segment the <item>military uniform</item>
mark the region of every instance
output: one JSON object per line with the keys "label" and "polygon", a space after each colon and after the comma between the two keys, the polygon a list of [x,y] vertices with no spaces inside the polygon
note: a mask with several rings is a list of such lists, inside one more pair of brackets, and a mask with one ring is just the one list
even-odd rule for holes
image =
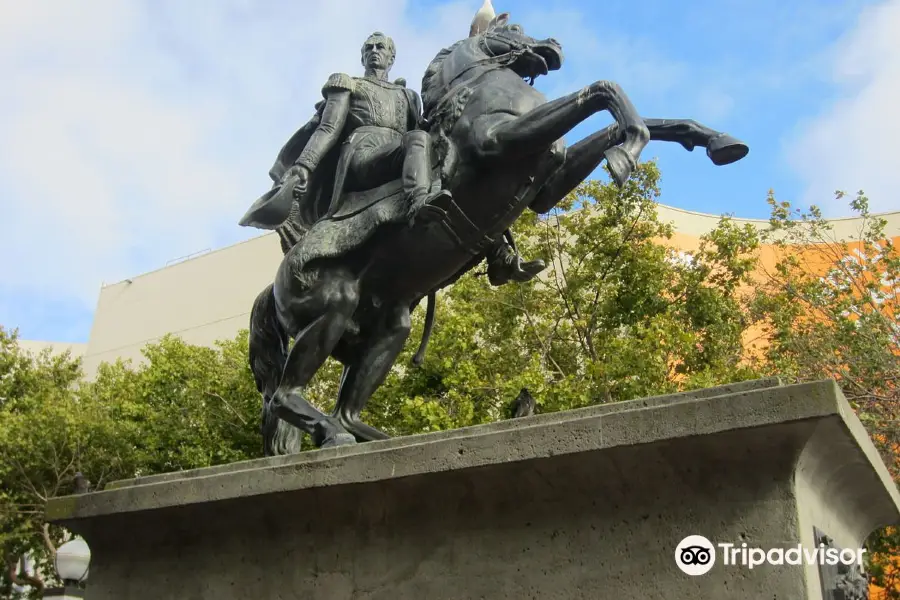
{"label": "military uniform", "polygon": [[[306,229],[320,219],[334,215],[340,207],[344,192],[370,189],[400,177],[411,205],[423,202],[431,189],[433,169],[431,138],[424,130],[420,96],[402,85],[378,79],[336,73],[330,76],[322,90],[324,100],[317,105],[316,115],[294,135],[281,151],[270,173],[276,187],[291,164],[303,165],[311,174],[313,182],[304,199],[294,203],[290,214],[278,230],[285,254],[304,237]],[[511,280],[527,281],[546,266],[539,260],[522,263],[517,253],[501,238],[486,253],[489,279],[494,286]],[[329,111],[329,104],[338,102],[339,96],[346,105]]]}
{"label": "military uniform", "polygon": [[[405,190],[411,198],[423,198],[431,188],[432,160],[430,138],[421,128],[421,102],[417,93],[400,85],[381,80],[338,73],[331,76],[321,90],[327,102],[333,92],[348,92],[347,106],[330,115],[327,105],[323,108],[321,121],[295,163],[303,166],[313,173],[333,145],[335,135],[343,142],[334,176],[334,186],[329,213],[338,210],[342,192],[370,189],[401,176]],[[340,120],[344,120],[341,131],[337,131]]]}

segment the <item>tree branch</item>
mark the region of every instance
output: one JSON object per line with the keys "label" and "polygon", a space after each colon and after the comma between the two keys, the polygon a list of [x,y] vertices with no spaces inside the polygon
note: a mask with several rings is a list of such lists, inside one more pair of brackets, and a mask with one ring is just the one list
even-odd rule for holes
{"label": "tree branch", "polygon": [[57,548],[50,535],[50,530],[49,532],[50,524],[48,523],[43,523],[41,530],[43,542],[48,551],[50,555],[51,559],[55,559],[56,555]]}
{"label": "tree branch", "polygon": [[7,557],[7,576],[12,583],[19,586],[27,586],[34,587],[37,591],[41,592],[45,589],[44,582],[38,577],[19,570],[21,557],[13,557]]}
{"label": "tree branch", "polygon": [[220,395],[212,392],[207,391],[206,394],[211,397],[215,398],[221,401],[224,406],[236,417],[241,421],[242,425],[247,425],[247,421],[243,418],[244,417],[230,405],[227,400]]}

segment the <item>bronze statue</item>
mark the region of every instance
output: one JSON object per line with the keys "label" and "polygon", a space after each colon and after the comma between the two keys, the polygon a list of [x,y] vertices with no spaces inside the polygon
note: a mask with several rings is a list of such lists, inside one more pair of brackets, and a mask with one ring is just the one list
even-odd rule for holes
{"label": "bronze statue", "polygon": [[[409,205],[408,216],[411,222],[420,208],[440,195],[449,194],[438,186],[429,198],[433,182],[431,138],[425,130],[420,97],[412,90],[406,89],[405,80],[387,81],[396,56],[395,41],[381,32],[374,32],[361,47],[361,61],[365,71],[363,77],[351,77],[342,73],[333,74],[322,88],[323,100],[317,105],[315,116],[294,135],[279,155],[270,173],[276,184],[274,190],[260,199],[241,224],[259,226],[257,209],[273,210],[272,196],[278,193],[295,200],[288,218],[277,227],[285,254],[300,239],[306,230],[323,216],[332,215],[339,209],[344,192],[368,190],[400,176]],[[510,281],[524,282],[530,280],[546,267],[542,260],[521,263],[511,244],[500,238],[486,253],[489,279],[493,285],[501,285]],[[318,181],[318,186],[310,186],[311,179]]]}
{"label": "bronze statue", "polygon": [[[362,54],[379,82],[337,76],[330,79],[318,115],[283,148],[271,174],[277,185],[253,206],[241,223],[267,228],[282,227],[286,219],[300,223],[272,283],[257,297],[252,310],[250,340],[251,366],[264,402],[263,433],[267,455],[297,451],[290,424],[311,435],[317,447],[325,447],[387,438],[385,434],[359,421],[360,412],[391,369],[410,333],[410,312],[424,297],[429,299],[421,355],[433,319],[434,295],[489,256],[521,268],[508,229],[527,208],[542,214],[552,208],[606,159],[615,183],[625,184],[650,139],[678,142],[689,150],[702,145],[715,165],[724,165],[742,159],[749,150],[743,142],[689,120],[643,119],[618,84],[601,80],[565,97],[549,101],[527,81],[561,68],[562,48],[555,39],[534,40],[504,14],[494,17],[484,31],[473,27],[473,35],[440,52],[426,70],[421,89],[424,118],[413,128],[414,96],[385,82],[392,47],[383,35],[370,38]],[[311,405],[304,396],[306,386],[329,355],[343,363],[344,371],[334,412],[328,416]],[[370,136],[354,133],[372,125],[358,117],[334,118],[328,103],[351,115],[354,93],[366,94],[384,89],[385,118],[376,124],[391,130]],[[593,114],[607,110],[616,122],[567,148],[561,137]],[[337,148],[336,140],[349,131],[349,139],[371,139],[357,148],[350,141],[339,154],[319,148]],[[421,165],[430,160],[426,175],[404,171],[409,164]],[[318,133],[322,123],[330,123],[335,132]],[[292,201],[295,188],[301,201]]]}

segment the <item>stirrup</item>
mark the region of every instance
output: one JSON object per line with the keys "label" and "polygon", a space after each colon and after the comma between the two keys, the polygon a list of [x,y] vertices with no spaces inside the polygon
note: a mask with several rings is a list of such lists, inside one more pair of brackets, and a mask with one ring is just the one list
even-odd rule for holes
{"label": "stirrup", "polygon": [[410,225],[412,226],[419,222],[427,223],[439,220],[447,216],[446,210],[434,204],[435,200],[445,199],[452,202],[452,194],[447,189],[441,189],[427,195],[422,205],[418,209],[410,221]]}

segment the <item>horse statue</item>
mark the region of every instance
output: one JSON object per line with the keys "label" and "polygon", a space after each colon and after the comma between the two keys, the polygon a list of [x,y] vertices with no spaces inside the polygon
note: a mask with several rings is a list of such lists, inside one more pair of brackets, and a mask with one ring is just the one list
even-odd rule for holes
{"label": "horse statue", "polygon": [[[747,155],[748,147],[737,139],[691,120],[643,119],[618,84],[599,80],[574,93],[550,101],[532,85],[535,78],[561,68],[564,52],[556,39],[533,39],[505,13],[493,18],[485,30],[440,51],[428,67],[421,88],[425,120],[434,151],[435,184],[450,193],[436,194],[411,223],[397,183],[389,181],[373,193],[354,196],[314,223],[286,253],[271,284],[255,300],[251,314],[250,365],[263,398],[263,437],[267,456],[297,451],[295,427],[308,434],[319,448],[385,439],[389,436],[359,420],[366,403],[387,376],[410,335],[412,310],[427,297],[426,330],[430,330],[435,294],[474,267],[526,209],[545,214],[606,160],[614,181],[621,187],[629,178],[649,140],[677,142],[689,151],[701,146],[715,165],[731,164]],[[329,356],[344,366],[335,409],[326,415],[308,402],[303,391]],[[608,111],[616,122],[567,148],[562,137],[599,111]]]}

